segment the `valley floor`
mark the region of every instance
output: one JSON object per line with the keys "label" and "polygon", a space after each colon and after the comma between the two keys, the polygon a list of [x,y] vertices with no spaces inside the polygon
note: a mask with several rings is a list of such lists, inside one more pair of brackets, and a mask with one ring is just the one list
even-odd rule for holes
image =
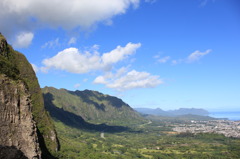
{"label": "valley floor", "polygon": [[59,158],[80,159],[101,159],[133,159],[137,158],[148,159],[157,159],[159,158],[164,159],[181,158],[185,159],[192,158],[202,158],[206,159],[209,158],[214,159],[239,158],[240,154],[240,139],[225,136],[220,134],[206,133],[201,133],[195,134],[188,132],[183,132],[179,133],[173,130],[173,122],[160,122],[152,121],[145,124],[137,125],[132,125],[130,128],[123,131],[114,132],[108,131],[109,132],[85,130],[70,127],[60,122],[55,121],[55,125],[57,129],[58,134],[61,145],[61,151],[56,154]]}

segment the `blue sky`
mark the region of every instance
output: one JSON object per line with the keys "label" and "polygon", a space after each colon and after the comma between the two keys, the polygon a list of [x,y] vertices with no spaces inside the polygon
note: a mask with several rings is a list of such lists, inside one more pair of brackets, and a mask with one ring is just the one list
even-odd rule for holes
{"label": "blue sky", "polygon": [[236,0],[120,0],[79,0],[71,1],[61,0],[51,1],[37,0],[33,1],[27,0],[22,0],[20,4],[17,0],[0,1],[0,27],[3,34],[14,48],[23,53],[34,66],[41,87],[50,86],[72,90],[80,90],[89,89],[120,97],[132,107],[161,108],[165,110],[181,108],[204,108],[208,110],[240,110],[240,104],[240,2]]}

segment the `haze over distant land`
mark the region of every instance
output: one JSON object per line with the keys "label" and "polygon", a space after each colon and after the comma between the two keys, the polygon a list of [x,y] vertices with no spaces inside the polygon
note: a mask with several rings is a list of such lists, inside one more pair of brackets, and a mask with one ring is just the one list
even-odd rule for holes
{"label": "haze over distant land", "polygon": [[142,114],[146,114],[162,116],[173,116],[171,117],[178,116],[191,114],[194,115],[198,115],[205,116],[209,115],[209,112],[208,111],[203,109],[189,108],[182,108],[175,110],[171,110],[165,111],[159,108],[154,109],[146,108],[135,108],[136,111]]}
{"label": "haze over distant land", "polygon": [[240,53],[240,27],[239,0],[180,0],[114,0],[104,1],[94,0],[90,1],[84,0],[75,1],[57,0],[45,3],[41,0],[25,0],[0,1],[0,31],[7,39],[11,45],[19,51],[23,52],[34,68],[41,87],[50,86],[57,88],[64,88],[68,90],[94,90],[120,98],[134,108],[160,108],[164,110],[171,110],[181,108],[202,108],[211,112],[217,110],[239,111],[240,105],[240,69]]}

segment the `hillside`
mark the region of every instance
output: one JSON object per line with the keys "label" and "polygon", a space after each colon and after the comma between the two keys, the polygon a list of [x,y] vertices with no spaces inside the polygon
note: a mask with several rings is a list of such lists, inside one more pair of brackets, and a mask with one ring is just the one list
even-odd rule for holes
{"label": "hillside", "polygon": [[59,108],[63,110],[74,114],[81,117],[85,120],[92,123],[99,124],[103,123],[110,124],[127,125],[131,123],[140,123],[146,120],[136,112],[127,104],[120,99],[116,97],[105,95],[99,92],[95,91],[88,90],[80,91],[69,91],[65,89],[58,89],[51,87],[46,87],[42,89],[44,95],[45,105],[46,109],[51,112],[52,108],[55,107]]}
{"label": "hillside", "polygon": [[[9,124],[16,122],[16,132],[23,133],[21,130],[22,118],[26,119],[27,125],[23,126],[29,126],[34,128],[35,123],[36,125],[36,132],[43,158],[51,158],[49,151],[54,153],[59,147],[56,133],[51,119],[45,110],[44,107],[43,99],[40,87],[34,71],[30,63],[29,63],[24,55],[16,51],[9,45],[4,37],[0,33],[0,65],[1,95],[1,113],[5,114],[9,114],[9,116],[12,116],[11,120],[15,119],[11,123],[9,118],[2,118],[2,123],[4,126],[3,121],[11,127],[14,125]],[[13,129],[9,129],[9,132],[5,131],[6,135],[12,136],[17,135]],[[19,146],[17,141],[11,141],[7,146]],[[21,100],[27,100],[22,103],[21,105]],[[4,146],[4,143],[0,143],[0,145]],[[21,116],[25,113],[28,115]],[[17,140],[20,138],[16,137],[15,139]],[[18,106],[14,109],[13,106]],[[6,128],[1,127],[1,130]],[[24,113],[21,113],[22,110]]]}

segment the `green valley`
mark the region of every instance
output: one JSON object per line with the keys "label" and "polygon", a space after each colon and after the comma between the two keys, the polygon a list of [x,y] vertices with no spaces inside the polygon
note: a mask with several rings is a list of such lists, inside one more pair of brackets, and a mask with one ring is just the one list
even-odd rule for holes
{"label": "green valley", "polygon": [[209,158],[213,159],[238,158],[240,154],[240,139],[234,138],[230,138],[217,134],[202,133],[198,134],[186,133],[177,133],[172,131],[172,127],[168,126],[167,123],[151,122],[133,127],[130,127],[122,131],[115,131],[107,132],[96,130],[88,130],[69,126],[58,121],[55,121],[55,125],[58,133],[61,149],[57,155],[60,158],[68,158],[75,159],[79,158],[92,159],[104,158],[115,159],[133,159],[137,158],[152,159],[150,158],[157,159],[188,158],[200,158],[204,159]]}
{"label": "green valley", "polygon": [[210,121],[215,119],[207,116],[191,115],[185,115],[176,117],[162,116],[141,115],[136,112],[128,105],[120,99],[97,92],[88,90],[82,91],[70,91],[63,89],[56,89],[52,87],[43,87],[45,106],[54,120],[54,121],[61,147],[60,151],[55,154],[58,158],[81,159],[103,159],[129,159],[142,158],[147,159],[170,158],[168,159],[177,158],[214,158],[238,158],[239,154],[240,138],[230,138],[220,134],[204,133],[200,133],[196,134],[188,132],[180,132],[173,131],[174,127],[183,124],[190,125],[193,120],[198,121]]}

